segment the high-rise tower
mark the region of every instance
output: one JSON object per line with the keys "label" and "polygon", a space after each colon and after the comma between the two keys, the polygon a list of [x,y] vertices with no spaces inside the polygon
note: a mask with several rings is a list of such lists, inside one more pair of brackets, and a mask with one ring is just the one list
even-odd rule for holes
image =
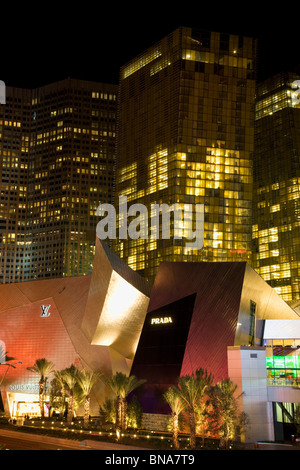
{"label": "high-rise tower", "polygon": [[141,203],[150,209],[151,204],[188,204],[205,204],[204,246],[200,251],[187,248],[184,239],[137,239],[117,240],[114,244],[115,252],[133,268],[152,280],[160,261],[215,261],[251,260],[251,248],[252,160],[254,145],[254,119],[256,40],[251,38],[181,27],[121,68],[119,125],[117,157],[116,192],[115,206],[120,196],[126,196],[128,204]]}
{"label": "high-rise tower", "polygon": [[115,157],[117,98],[118,86],[70,79],[31,90],[6,87],[6,104],[0,105],[0,162],[2,175],[0,181],[0,282],[4,283],[56,277],[88,274],[91,270],[94,253],[97,221],[96,210],[100,202],[112,202]]}
{"label": "high-rise tower", "polygon": [[269,283],[284,300],[289,301],[299,299],[300,295],[300,165],[299,157],[300,153],[300,101],[298,97],[300,85],[300,75],[299,71],[283,72],[263,81],[257,88],[256,121],[254,172],[254,195],[253,214],[254,218],[253,235],[253,266],[263,279]]}

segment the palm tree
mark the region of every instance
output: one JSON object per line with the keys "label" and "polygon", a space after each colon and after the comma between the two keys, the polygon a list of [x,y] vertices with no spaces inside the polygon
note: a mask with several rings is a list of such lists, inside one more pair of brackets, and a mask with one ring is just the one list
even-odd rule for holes
{"label": "palm tree", "polygon": [[127,426],[127,403],[126,399],[132,391],[141,386],[144,382],[145,384],[145,380],[141,380],[136,378],[134,375],[128,376],[128,377],[124,374],[125,379],[124,380],[123,386],[121,391],[122,411],[122,419],[121,421],[122,425],[122,429],[125,429]]}
{"label": "palm tree", "polygon": [[212,374],[208,374],[207,371],[200,368],[196,370],[196,379],[198,383],[199,390],[197,403],[196,406],[196,413],[198,429],[199,429],[202,436],[202,446],[204,446],[205,435],[206,427],[207,427],[208,409],[209,404],[208,400],[205,400],[205,397],[210,393],[213,381],[213,377]]}
{"label": "palm tree", "polygon": [[115,400],[116,418],[116,432],[118,439],[120,434],[121,430],[122,405],[120,396],[124,380],[124,376],[125,375],[120,372],[116,372],[112,377],[107,380],[107,384],[110,388],[113,394]]}
{"label": "palm tree", "polygon": [[100,417],[106,422],[108,422],[114,424],[116,423],[116,410],[115,403],[114,399],[108,398],[106,398],[106,399],[102,405],[100,405],[100,410],[99,408],[100,413]]}
{"label": "palm tree", "polygon": [[100,377],[102,375],[101,373],[97,373],[83,369],[78,372],[77,380],[82,390],[84,397],[84,428],[86,429],[88,426],[90,410],[90,393],[92,388],[95,383]]}
{"label": "palm tree", "polygon": [[64,413],[65,407],[65,398],[66,392],[65,388],[66,386],[65,384],[64,377],[61,371],[54,371],[54,379],[56,382],[57,386],[60,390],[61,394],[61,399],[60,414],[62,418]]}
{"label": "palm tree", "polygon": [[14,357],[10,357],[6,355],[9,353],[5,352],[5,351],[2,345],[0,343],[0,364],[3,364],[10,361],[15,359]]}
{"label": "palm tree", "polygon": [[[0,366],[6,366],[6,369],[4,373],[0,379],[0,388],[5,379],[6,376],[10,368],[15,368],[15,365],[11,364],[8,363],[16,358],[12,357],[9,357],[7,352],[5,352],[5,350],[2,344],[5,344],[0,341]],[[0,399],[1,397],[1,388],[0,390]],[[20,362],[16,363],[19,364],[23,364]]]}
{"label": "palm tree", "polygon": [[178,388],[172,385],[164,394],[164,399],[169,405],[171,409],[172,413],[172,426],[173,440],[173,444],[176,450],[180,449],[179,448],[178,436],[179,428],[179,417],[180,413],[184,410],[185,406],[179,397]]}
{"label": "palm tree", "polygon": [[44,416],[44,398],[47,381],[48,377],[47,376],[51,374],[53,370],[54,366],[54,364],[50,361],[44,358],[41,358],[36,360],[34,365],[31,367],[26,368],[32,372],[37,373],[40,375],[39,386],[39,403],[41,415],[42,419]]}
{"label": "palm tree", "polygon": [[190,434],[190,445],[192,449],[196,449],[196,441],[195,418],[195,409],[196,403],[198,396],[199,391],[196,380],[195,380],[194,376],[190,376],[186,375],[179,378],[178,381],[178,393],[180,398],[184,404],[189,414]]}
{"label": "palm tree", "polygon": [[145,382],[145,380],[140,380],[133,376],[127,376],[121,372],[116,372],[107,382],[113,393],[115,398],[116,414],[116,433],[118,438],[119,438],[121,431],[126,428],[127,420],[127,404],[126,399],[129,394]]}
{"label": "palm tree", "polygon": [[235,437],[236,427],[241,416],[240,415],[238,409],[237,401],[238,397],[234,397],[237,387],[237,385],[232,383],[230,379],[223,379],[222,381],[217,383],[213,388],[212,395],[212,402],[216,413],[219,419],[219,429],[221,438],[225,441],[226,448],[228,448],[230,440],[231,440]]}
{"label": "palm tree", "polygon": [[178,389],[179,396],[186,408],[189,414],[190,434],[190,445],[192,449],[196,449],[196,434],[195,411],[198,402],[203,399],[205,393],[207,388],[212,382],[212,376],[207,374],[207,372],[202,369],[198,369],[194,375],[188,376],[188,375],[180,377],[178,380]]}
{"label": "palm tree", "polygon": [[68,404],[67,423],[69,426],[71,423],[74,415],[75,403],[75,388],[78,383],[78,369],[73,365],[72,364],[69,368],[65,369],[61,372],[64,382],[66,386],[66,390],[69,396]]}

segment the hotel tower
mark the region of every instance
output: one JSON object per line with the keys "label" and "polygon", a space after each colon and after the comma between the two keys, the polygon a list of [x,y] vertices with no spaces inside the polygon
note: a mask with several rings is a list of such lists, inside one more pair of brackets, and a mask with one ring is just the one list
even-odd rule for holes
{"label": "hotel tower", "polygon": [[299,98],[300,78],[299,69],[280,73],[260,83],[257,88],[254,176],[254,195],[253,214],[254,218],[253,235],[253,266],[263,279],[268,282],[285,301],[294,301],[300,298],[300,209],[299,205],[300,193],[300,166],[299,162],[300,146],[300,102]]}
{"label": "hotel tower", "polygon": [[95,248],[97,218],[96,210],[100,202],[112,203],[113,177],[115,158],[117,86],[70,79],[61,81],[35,89],[6,88],[6,104],[0,104],[0,283],[20,282],[30,280],[87,274],[91,272]]}
{"label": "hotel tower", "polygon": [[[256,40],[251,38],[180,27],[121,68],[120,85],[120,99],[115,204],[117,208],[119,196],[126,196],[128,205],[140,203],[150,209],[151,204],[179,204],[183,210],[188,204],[194,208],[196,204],[204,205],[204,247],[198,251],[187,247],[184,236],[180,239],[159,237],[155,238],[145,238],[117,240],[113,246],[116,253],[131,267],[152,281],[161,261],[251,261],[252,164],[254,145],[255,68],[256,58]],[[178,229],[195,229],[195,211],[193,210],[186,225]]]}

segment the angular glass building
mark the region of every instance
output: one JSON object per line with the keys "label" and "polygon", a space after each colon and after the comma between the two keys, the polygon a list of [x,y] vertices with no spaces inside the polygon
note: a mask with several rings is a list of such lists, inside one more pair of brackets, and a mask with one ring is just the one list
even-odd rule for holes
{"label": "angular glass building", "polygon": [[253,235],[253,266],[263,279],[269,283],[284,300],[289,301],[299,299],[300,293],[300,234],[299,230],[300,218],[299,206],[300,172],[299,156],[300,152],[300,103],[298,96],[300,70],[279,74],[266,80],[258,85],[257,90],[256,117],[256,134],[254,168],[254,195],[253,214],[254,218]]}
{"label": "angular glass building", "polygon": [[[65,277],[15,283],[8,283],[0,286],[0,320],[1,324],[0,352],[13,351],[10,355],[17,359],[10,364],[5,362],[6,354],[1,357],[0,378],[1,383],[0,400],[0,414],[3,407],[8,416],[28,415],[35,416],[39,414],[38,395],[38,374],[28,371],[38,358],[45,357],[54,364],[56,370],[62,370],[73,364],[79,369],[86,368],[109,375],[118,371],[129,374],[150,298],[150,287],[139,275],[128,268],[106,247],[97,239],[95,245],[94,271],[92,275]],[[91,394],[91,412],[98,416],[100,406],[109,392],[103,382],[99,381]],[[45,413],[49,417],[49,407],[45,407]],[[47,386],[49,393],[50,379]]]}
{"label": "angular glass building", "polygon": [[130,373],[147,381],[135,392],[147,416],[158,414],[168,416],[171,410],[162,395],[172,385],[178,383],[178,377],[195,375],[197,369],[207,370],[213,376],[215,384],[227,377],[237,385],[238,406],[249,418],[249,425],[245,427],[244,442],[254,442],[258,440],[291,440],[296,430],[294,412],[300,401],[300,371],[298,367],[300,326],[299,315],[245,262],[192,262],[174,263],[164,262],[159,267],[152,290],[143,327]]}
{"label": "angular glass building", "polygon": [[[0,414],[3,410],[6,416],[22,420],[26,416],[41,416],[38,394],[40,375],[29,370],[38,358],[45,358],[54,364],[55,370],[61,371],[73,364],[79,369],[86,369],[102,373],[108,378],[117,371],[146,381],[130,397],[136,396],[142,408],[142,429],[167,432],[171,409],[162,396],[168,387],[177,384],[179,376],[191,375],[201,368],[212,374],[215,383],[227,377],[237,386],[238,407],[249,418],[242,437],[243,442],[291,440],[296,431],[295,413],[300,402],[300,316],[245,262],[165,262],[160,265],[153,287],[118,258],[106,244],[96,239],[93,275],[66,277],[0,285],[0,349],[16,359],[0,363]],[[112,398],[111,391],[101,379],[94,386],[91,395],[91,416],[99,416],[99,406],[104,405],[107,398]],[[48,379],[44,408],[46,416],[58,410],[50,407],[52,373]],[[83,415],[83,407],[78,407],[77,416]]]}
{"label": "angular glass building", "polygon": [[[254,141],[254,116],[256,39],[181,27],[121,68],[120,87],[120,102],[117,159],[116,192],[115,207],[120,196],[126,196],[128,204],[140,203],[149,208],[151,204],[179,204],[183,210],[189,204],[190,215],[176,228],[183,231],[180,239],[157,237],[120,240],[114,244],[115,251],[131,267],[152,280],[161,261],[224,261],[251,260],[251,248],[252,157]],[[193,209],[197,203],[205,205],[204,247],[200,250],[193,250],[186,245],[187,238],[185,230],[195,230],[195,213]]]}

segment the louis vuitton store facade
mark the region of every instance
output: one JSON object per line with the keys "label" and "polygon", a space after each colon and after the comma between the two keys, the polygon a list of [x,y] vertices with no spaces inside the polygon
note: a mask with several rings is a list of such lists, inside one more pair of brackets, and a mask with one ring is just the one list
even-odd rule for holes
{"label": "louis vuitton store facade", "polygon": [[[53,363],[56,371],[70,367],[73,363],[76,367],[103,372],[108,375],[117,371],[129,374],[150,298],[150,289],[147,283],[126,266],[103,244],[97,239],[93,274],[89,276],[71,277],[3,285],[0,286],[0,339],[3,351],[15,359],[9,362],[10,366],[5,365],[5,357],[0,365],[0,375],[2,406],[7,416],[29,415],[34,416],[39,414],[38,400],[39,374],[34,374],[28,370],[37,359],[44,358]],[[91,414],[99,416],[99,405],[108,393],[101,381],[94,387],[91,399]],[[49,412],[46,404],[45,414]]]}

